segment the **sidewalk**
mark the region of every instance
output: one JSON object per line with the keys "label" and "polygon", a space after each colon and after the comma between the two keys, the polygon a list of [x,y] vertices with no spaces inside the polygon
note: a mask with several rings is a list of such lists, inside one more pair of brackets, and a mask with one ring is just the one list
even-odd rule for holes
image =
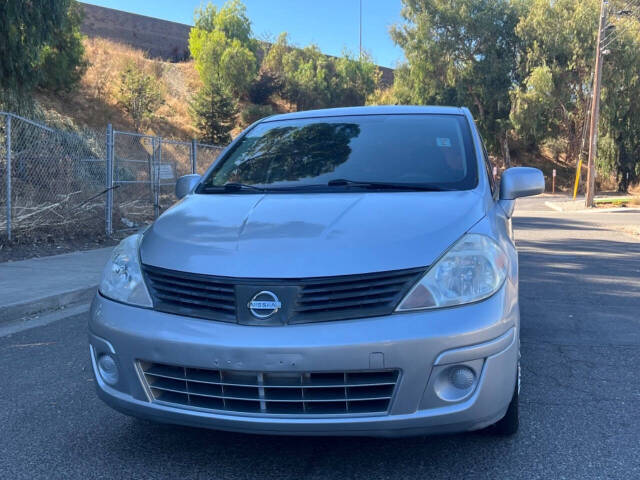
{"label": "sidewalk", "polygon": [[[614,206],[603,208],[592,208],[590,209],[585,206],[585,200],[584,195],[580,195],[574,200],[569,194],[556,194],[555,198],[545,201],[545,205],[551,209],[560,212],[605,212],[628,211],[638,211],[640,208],[635,206],[619,207]],[[613,203],[622,198],[632,198],[632,196],[627,194],[621,194],[619,195],[596,195],[594,199],[595,203]]]}
{"label": "sidewalk", "polygon": [[103,269],[108,259],[113,247],[84,251],[0,264],[0,323],[41,312],[52,310],[65,306],[89,302],[97,287]]}

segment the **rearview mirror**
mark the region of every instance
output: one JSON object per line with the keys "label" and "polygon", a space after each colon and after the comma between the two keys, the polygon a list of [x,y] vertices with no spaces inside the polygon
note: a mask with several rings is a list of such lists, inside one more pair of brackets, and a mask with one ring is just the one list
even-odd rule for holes
{"label": "rearview mirror", "polygon": [[543,174],[539,169],[527,167],[514,167],[508,169],[502,173],[500,185],[500,200],[513,200],[520,197],[530,196],[539,194],[545,192],[545,182]]}
{"label": "rearview mirror", "polygon": [[180,177],[177,181],[175,187],[175,194],[178,199],[180,199],[184,197],[192,191],[199,182],[202,176],[195,174],[190,174]]}

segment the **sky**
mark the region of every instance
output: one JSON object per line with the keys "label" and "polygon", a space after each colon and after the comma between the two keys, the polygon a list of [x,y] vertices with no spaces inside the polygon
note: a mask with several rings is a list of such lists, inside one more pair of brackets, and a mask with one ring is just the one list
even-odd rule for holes
{"label": "sky", "polygon": [[[276,38],[278,34],[284,31],[288,32],[292,42],[300,46],[315,43],[324,53],[337,56],[346,48],[356,55],[359,49],[359,0],[242,0],[247,8],[247,13],[252,22],[253,34],[259,38]],[[382,66],[393,68],[404,58],[402,49],[396,46],[391,39],[389,33],[389,26],[401,22],[401,0],[362,0],[362,37],[363,49],[370,53],[376,63]],[[194,10],[202,4],[206,4],[205,0],[82,0],[87,3],[192,25]],[[218,6],[223,5],[224,0],[215,0],[211,2]]]}

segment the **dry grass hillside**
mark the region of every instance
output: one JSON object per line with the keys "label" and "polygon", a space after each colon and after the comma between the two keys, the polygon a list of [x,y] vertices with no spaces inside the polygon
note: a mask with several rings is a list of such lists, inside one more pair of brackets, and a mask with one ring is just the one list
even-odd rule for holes
{"label": "dry grass hillside", "polygon": [[36,98],[49,117],[61,117],[80,127],[86,127],[96,130],[103,130],[107,123],[112,123],[115,129],[129,131],[134,129],[132,120],[117,103],[116,95],[120,82],[120,75],[128,61],[132,61],[142,70],[156,78],[161,86],[165,102],[156,112],[154,118],[143,127],[144,132],[167,137],[188,139],[196,136],[188,110],[190,96],[200,87],[200,80],[192,61],[173,63],[146,57],[144,52],[125,45],[104,39],[84,39],[87,58],[90,64],[78,88],[70,93],[62,94],[38,93]]}
{"label": "dry grass hillside", "polygon": [[[178,139],[189,139],[198,137],[189,112],[189,103],[192,96],[201,86],[201,82],[192,60],[176,63],[147,57],[146,52],[124,44],[101,38],[84,38],[84,46],[89,66],[78,87],[74,91],[67,93],[40,92],[35,95],[37,101],[45,112],[45,117],[57,124],[64,124],[101,131],[105,129],[107,123],[111,123],[116,130],[133,131],[134,127],[131,119],[117,102],[117,94],[121,81],[121,74],[129,62],[133,61],[140,70],[155,77],[160,85],[165,103],[156,111],[152,120],[146,122],[141,131],[145,133]],[[293,110],[293,106],[276,96],[270,100],[273,112],[284,112]],[[239,133],[242,128],[254,120],[248,121],[240,114],[238,118],[238,126],[232,131],[233,135]],[[241,113],[248,106],[241,101],[239,107]]]}

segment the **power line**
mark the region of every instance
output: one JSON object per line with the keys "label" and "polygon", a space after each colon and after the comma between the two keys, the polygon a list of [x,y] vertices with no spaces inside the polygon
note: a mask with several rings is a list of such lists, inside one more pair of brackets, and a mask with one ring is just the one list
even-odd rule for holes
{"label": "power line", "polygon": [[[630,6],[619,11],[619,13],[615,15],[619,21],[624,16],[624,20],[628,20],[630,16],[633,20],[640,20],[640,4],[636,5],[635,4]],[[607,27],[608,28],[613,26],[613,30],[609,33],[606,34],[604,40],[616,34],[616,23],[608,22]]]}
{"label": "power line", "polygon": [[606,38],[603,42],[602,48],[605,49],[611,45],[617,40],[622,39],[623,35],[631,30],[634,23],[633,21],[629,21],[619,29],[613,34]]}
{"label": "power line", "polygon": [[618,10],[619,13],[624,12],[628,10],[633,7],[634,8],[640,6],[640,3],[636,3],[636,0],[627,0],[627,2],[620,8]]}
{"label": "power line", "polygon": [[[625,18],[623,23],[622,28],[628,28],[628,26],[633,24],[635,20],[636,21],[640,20],[640,4],[631,10],[625,10]],[[603,40],[604,42],[610,38],[615,36],[619,30],[616,26],[616,24],[609,23],[606,27],[614,27],[610,33],[606,34]],[[635,18],[637,14],[638,18]]]}
{"label": "power line", "polygon": [[[627,20],[620,29],[616,28],[615,24],[608,23],[607,27],[611,26],[614,27],[612,31],[604,36],[602,43],[606,49],[616,38],[620,38],[621,35],[630,29],[634,22],[631,20]],[[630,0],[619,10],[618,19],[621,15],[630,16],[636,19],[640,20],[640,3],[635,3]]]}
{"label": "power line", "polygon": [[633,6],[637,6],[637,4],[633,1],[635,0],[627,0],[627,2],[621,7],[619,11],[623,11],[628,9],[629,7]]}
{"label": "power line", "polygon": [[623,11],[627,9],[632,6],[639,6],[640,4],[640,2],[635,3],[637,2],[634,0],[627,0],[627,1],[624,6],[619,10],[622,11]]}

